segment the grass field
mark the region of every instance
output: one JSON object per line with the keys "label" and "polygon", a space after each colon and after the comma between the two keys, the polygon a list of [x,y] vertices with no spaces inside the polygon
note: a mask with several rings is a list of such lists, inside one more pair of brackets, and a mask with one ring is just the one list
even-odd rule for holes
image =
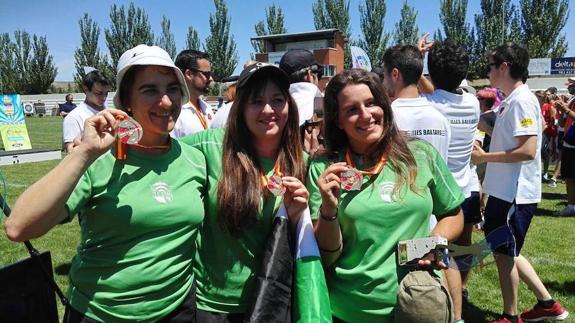
{"label": "grass field", "polygon": [[[544,184],[544,195],[530,229],[523,253],[532,263],[554,298],[558,299],[572,314],[568,321],[574,323],[575,309],[575,217],[555,217],[554,212],[563,208],[565,204],[565,185],[561,183],[553,189]],[[492,257],[488,257],[483,265],[474,270],[471,275],[469,288],[470,292],[470,305],[464,309],[465,322],[486,322],[502,311],[496,268]],[[77,220],[70,223],[56,227],[45,236],[32,242],[38,249],[51,251],[58,284],[65,290],[68,286],[67,275],[71,258],[73,257],[80,233]],[[58,160],[38,163],[9,166],[1,166],[0,171],[5,178],[6,187],[2,192],[11,206],[22,191],[56,165]],[[62,118],[57,117],[27,118],[27,125],[33,148],[60,148]],[[0,267],[26,257],[27,253],[23,245],[8,241],[2,231],[0,235]],[[519,309],[521,310],[531,307],[537,300],[524,284],[520,288]],[[478,231],[473,238],[477,240],[482,239],[482,234]]]}

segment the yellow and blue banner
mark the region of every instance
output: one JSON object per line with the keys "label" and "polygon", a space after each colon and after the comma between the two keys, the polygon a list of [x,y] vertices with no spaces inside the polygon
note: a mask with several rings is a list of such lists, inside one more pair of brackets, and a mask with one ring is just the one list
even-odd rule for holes
{"label": "yellow and blue banner", "polygon": [[20,98],[20,94],[12,94],[8,95],[0,95],[0,137],[1,135],[5,151],[23,150],[32,148],[25,123],[25,119],[23,107]]}

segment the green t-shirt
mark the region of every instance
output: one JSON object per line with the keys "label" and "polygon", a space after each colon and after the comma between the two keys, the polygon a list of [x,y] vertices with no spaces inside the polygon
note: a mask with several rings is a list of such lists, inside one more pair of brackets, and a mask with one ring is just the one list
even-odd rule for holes
{"label": "green t-shirt", "polygon": [[[364,176],[362,189],[358,191],[342,191],[339,201],[338,217],[343,239],[343,248],[341,256],[326,272],[333,315],[348,322],[393,322],[392,311],[396,302],[396,294],[398,283],[405,273],[396,266],[396,247],[397,241],[429,236],[429,219],[431,214],[443,215],[459,207],[465,198],[444,162],[435,149],[424,141],[417,140],[409,143],[410,149],[414,155],[417,165],[417,173],[416,182],[419,192],[412,192],[406,184],[400,191],[399,197],[391,195],[395,181],[395,174],[390,166],[386,165],[380,174],[372,177]],[[322,199],[317,186],[317,179],[330,163],[326,158],[312,161],[308,175],[307,186],[310,193],[310,210],[313,219],[317,219]],[[343,154],[337,161],[345,161]]]}
{"label": "green t-shirt", "polygon": [[173,140],[168,153],[157,155],[147,155],[128,149],[127,160],[117,161],[111,151],[98,158],[83,175],[67,202],[66,206],[70,215],[78,213],[81,227],[81,240],[70,269],[70,300],[72,307],[93,319],[109,322],[130,321],[156,321],[170,313],[184,301],[191,288],[194,278],[192,263],[196,251],[195,244],[198,228],[204,217],[203,194],[206,183],[206,164],[203,155],[197,150]]}
{"label": "green t-shirt", "polygon": [[[208,193],[206,201],[206,216],[198,236],[197,243],[198,251],[194,268],[197,285],[197,302],[198,308],[208,311],[228,313],[244,313],[249,305],[253,292],[256,276],[268,237],[272,228],[275,210],[281,202],[280,198],[271,197],[264,200],[263,208],[258,213],[259,222],[243,230],[239,236],[232,236],[220,226],[217,217],[217,192],[218,184],[222,171],[222,149],[225,129],[210,129],[179,139],[184,143],[189,144],[203,152],[206,159],[208,178]],[[267,176],[273,175],[274,159],[259,158],[259,162]],[[237,189],[238,194],[242,194],[241,183]]]}

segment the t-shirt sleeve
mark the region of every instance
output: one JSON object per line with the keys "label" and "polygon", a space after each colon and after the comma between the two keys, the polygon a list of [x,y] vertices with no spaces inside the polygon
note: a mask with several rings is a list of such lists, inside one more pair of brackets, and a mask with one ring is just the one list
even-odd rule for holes
{"label": "t-shirt sleeve", "polygon": [[429,187],[433,202],[433,213],[439,218],[460,206],[465,198],[461,190],[454,179],[445,162],[437,152],[432,147],[428,147],[429,153],[432,157],[430,165],[431,168],[432,180],[430,187]]}
{"label": "t-shirt sleeve", "polygon": [[319,177],[327,167],[327,160],[323,158],[319,158],[311,161],[311,163],[309,167],[308,174],[306,181],[306,186],[310,195],[309,196],[309,207],[311,215],[312,220],[317,220],[319,207],[321,206],[322,202],[321,194],[317,185],[317,181]]}
{"label": "t-shirt sleeve", "polygon": [[190,168],[194,171],[194,180],[196,180],[203,186],[201,187],[207,188],[207,179],[208,175],[207,174],[206,159],[203,153],[197,149],[193,147],[187,147],[186,152],[186,158],[190,164]]}
{"label": "t-shirt sleeve", "polygon": [[64,117],[63,126],[63,139],[64,143],[74,142],[72,141],[77,137],[81,135],[81,130],[80,125],[78,119],[73,116],[68,115],[65,119]]}
{"label": "t-shirt sleeve", "polygon": [[538,134],[539,128],[538,122],[540,122],[540,118],[538,117],[539,111],[539,107],[534,105],[530,102],[523,101],[519,101],[516,106],[512,109],[513,113],[512,125],[513,129],[513,136],[536,135]]}
{"label": "t-shirt sleeve", "polygon": [[474,137],[474,141],[477,141],[482,145],[484,141],[485,137],[485,132],[482,131],[478,129],[475,132]]}
{"label": "t-shirt sleeve", "polygon": [[71,220],[75,217],[75,215],[80,213],[87,202],[90,198],[92,193],[92,182],[90,178],[90,167],[82,176],[75,187],[67,201],[65,207],[68,212],[68,216]]}

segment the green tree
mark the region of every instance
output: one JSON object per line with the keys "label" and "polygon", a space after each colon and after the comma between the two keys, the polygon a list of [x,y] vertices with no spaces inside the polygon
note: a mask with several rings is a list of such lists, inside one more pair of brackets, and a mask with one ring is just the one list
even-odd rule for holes
{"label": "green tree", "polygon": [[174,60],[176,56],[176,47],[174,34],[170,31],[170,20],[164,15],[161,22],[162,33],[160,37],[156,41],[156,45],[162,48],[169,54]]}
{"label": "green tree", "polygon": [[16,79],[15,78],[16,91],[24,93],[28,93],[29,89],[28,84],[29,73],[29,69],[32,53],[32,49],[30,37],[29,33],[25,31],[18,30],[14,32],[15,41],[14,42],[14,47]]}
{"label": "green tree", "polygon": [[17,69],[15,57],[15,44],[11,40],[9,33],[2,33],[0,36],[0,47],[3,50],[0,50],[0,93],[4,94],[15,93],[19,92],[18,89],[18,78],[20,77],[17,72]]}
{"label": "green tree", "polygon": [[416,23],[417,13],[413,7],[409,6],[406,0],[402,8],[399,21],[395,24],[394,41],[395,45],[414,45],[417,43],[419,30]]}
{"label": "green tree", "polygon": [[193,27],[189,26],[186,39],[186,49],[190,49],[199,50],[200,48],[200,41],[199,36],[197,32]]}
{"label": "green tree", "polygon": [[33,52],[28,69],[29,73],[28,85],[29,93],[36,94],[44,93],[48,90],[55,79],[57,74],[57,69],[54,64],[52,55],[50,55],[46,37],[38,37],[34,34],[32,45]]}
{"label": "green tree", "polygon": [[118,7],[114,4],[111,8],[110,14],[111,24],[109,29],[105,29],[105,34],[107,45],[110,55],[109,68],[115,71],[120,56],[127,50],[141,44],[154,45],[154,35],[152,31],[148,16],[143,8],[137,8],[131,2],[126,14],[125,6]]}
{"label": "green tree", "polygon": [[386,5],[385,0],[365,0],[365,5],[359,4],[361,29],[363,37],[356,44],[360,47],[365,50],[370,60],[373,67],[377,66],[381,66],[382,62],[383,53],[387,46],[390,37],[389,33],[384,33],[384,20],[386,13]]}
{"label": "green tree", "polygon": [[74,55],[75,61],[75,67],[76,71],[74,75],[74,80],[77,85],[78,89],[82,89],[82,80],[85,75],[84,67],[92,67],[101,71],[105,76],[111,80],[114,80],[114,70],[108,70],[107,57],[106,55],[102,55],[98,46],[100,31],[98,24],[85,13],[79,22],[81,41],[80,47],[76,48]]}
{"label": "green tree", "polygon": [[521,12],[521,17],[522,35],[523,43],[527,45],[531,58],[542,57],[563,57],[567,51],[568,47],[565,34],[560,35],[566,24],[569,14],[569,0],[521,0],[520,4]]}
{"label": "green tree", "polygon": [[317,0],[312,4],[312,9],[314,17],[314,23],[316,30],[336,28],[349,40],[344,46],[345,53],[344,58],[344,67],[351,67],[351,56],[349,46],[349,42],[352,42],[350,28],[349,5],[349,1],[341,0]]}
{"label": "green tree", "polygon": [[[265,9],[266,14],[267,30],[266,25],[263,21],[259,21],[254,27],[255,29],[256,35],[260,36],[272,34],[280,34],[287,33],[287,30],[284,25],[284,15],[281,7],[272,4]],[[264,53],[264,42],[260,40],[252,40],[251,42],[255,52],[258,53]]]}
{"label": "green tree", "polygon": [[469,23],[466,23],[466,16],[468,0],[440,0],[440,19],[443,29],[443,33],[439,28],[433,37],[438,40],[449,39],[455,43],[463,46],[470,50],[472,48],[473,40],[472,31]]}
{"label": "green tree", "polygon": [[518,11],[510,0],[481,0],[481,13],[475,15],[475,40],[471,54],[471,59],[470,74],[471,78],[479,78],[486,77],[487,73],[485,67],[487,63],[486,53],[496,47],[507,42],[514,42],[521,43],[521,35],[520,16]]}
{"label": "green tree", "polygon": [[212,74],[214,79],[218,81],[232,74],[238,63],[238,55],[234,38],[230,34],[230,29],[231,19],[228,13],[228,9],[224,0],[214,0],[216,10],[214,14],[209,14],[210,34],[205,41],[204,50],[209,54],[212,65]]}
{"label": "green tree", "polygon": [[0,83],[2,93],[10,93],[33,94],[44,93],[48,91],[55,78],[57,73],[57,69],[53,63],[53,58],[49,53],[46,37],[32,36],[25,31],[18,30],[14,32],[14,42],[12,42],[8,33],[0,34],[0,45],[2,45],[2,50],[0,56]]}

